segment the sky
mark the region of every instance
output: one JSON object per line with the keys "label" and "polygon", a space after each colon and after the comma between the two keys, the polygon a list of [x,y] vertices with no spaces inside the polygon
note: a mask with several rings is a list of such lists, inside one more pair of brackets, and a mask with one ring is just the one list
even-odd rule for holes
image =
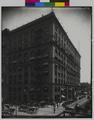
{"label": "sky", "polygon": [[[80,72],[81,76],[81,82],[89,82],[90,84],[91,80],[90,78],[91,72],[91,15],[92,13],[90,8],[86,7],[81,7],[83,8],[77,7],[69,8],[53,8],[53,10],[56,16],[64,29],[67,33],[67,34],[71,41],[79,52],[81,56],[81,68]],[[45,15],[49,14],[52,10],[52,8],[32,8],[18,7],[16,8],[3,8],[2,11],[2,29],[9,28],[11,30],[12,30],[27,23],[39,18],[43,15]]]}

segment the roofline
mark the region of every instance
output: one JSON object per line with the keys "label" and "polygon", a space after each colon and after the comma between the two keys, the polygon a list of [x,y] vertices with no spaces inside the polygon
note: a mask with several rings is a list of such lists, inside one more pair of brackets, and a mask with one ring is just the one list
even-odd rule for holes
{"label": "roofline", "polygon": [[39,18],[34,20],[31,22],[25,24],[17,28],[10,31],[11,32],[15,32],[23,29],[31,25],[35,25],[37,23],[41,20],[45,20],[45,18],[48,18],[52,16],[52,13],[50,13],[48,14],[43,16]]}
{"label": "roofline", "polygon": [[55,15],[54,13],[54,15],[56,19],[56,20],[61,28],[64,32],[71,44],[76,51],[79,55],[81,58],[81,56],[77,49],[71,41],[68,36],[66,32],[63,28],[59,21]]}
{"label": "roofline", "polygon": [[[30,22],[19,27],[15,29],[11,30],[10,29],[10,33],[16,32],[20,30],[22,30],[27,27],[29,26],[37,23],[41,20],[45,20],[45,18],[48,18],[53,16],[54,19],[55,17],[55,19],[65,34],[73,47],[79,55],[81,57],[80,53],[78,51],[75,47],[74,45],[69,38],[67,34],[60,23],[56,16],[54,12],[53,11],[48,14],[37,19],[32,21],[33,22]],[[3,29],[3,31],[4,31],[4,30]]]}

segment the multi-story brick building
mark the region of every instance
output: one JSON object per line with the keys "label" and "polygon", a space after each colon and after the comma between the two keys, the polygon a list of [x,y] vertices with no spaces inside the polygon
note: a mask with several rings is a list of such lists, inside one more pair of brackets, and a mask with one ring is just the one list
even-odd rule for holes
{"label": "multi-story brick building", "polygon": [[[33,101],[39,101],[43,100],[50,101],[61,101],[65,95],[65,99],[70,99],[74,98],[74,95],[76,95],[76,89],[80,82],[80,55],[68,37],[66,33],[53,12],[49,14],[44,16],[34,21],[11,31],[5,30],[4,29],[2,37],[3,39],[3,43],[5,40],[6,44],[5,46],[4,46],[2,55],[4,56],[5,54],[4,50],[5,51],[7,51],[6,56],[3,60],[4,62],[2,68],[6,68],[6,72],[3,72],[3,76],[6,78],[3,81],[6,86],[7,92],[7,96],[6,98],[7,102],[14,103],[12,104],[27,103]],[[5,66],[5,61],[7,64],[7,66]]]}

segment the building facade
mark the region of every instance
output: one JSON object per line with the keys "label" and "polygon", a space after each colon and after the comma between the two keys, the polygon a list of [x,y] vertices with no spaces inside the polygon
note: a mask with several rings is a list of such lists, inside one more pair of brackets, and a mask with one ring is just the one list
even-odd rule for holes
{"label": "building facade", "polygon": [[54,101],[58,102],[64,99],[68,99],[66,100],[73,99],[76,95],[76,90],[78,85],[79,87],[80,79],[80,55],[68,37],[66,33],[53,12],[49,14],[44,16],[32,22],[22,26],[12,31],[4,30],[2,35],[3,41],[7,41],[8,42],[4,48],[3,49],[2,57],[3,56],[5,55],[4,51],[7,51],[7,54],[2,61],[6,61],[7,65],[3,64],[2,68],[4,68],[8,71],[2,73],[7,77],[3,80],[6,87],[3,88],[7,89],[7,96],[5,101],[15,104],[26,103],[30,103],[28,102],[34,101],[38,102],[43,100],[46,101]]}

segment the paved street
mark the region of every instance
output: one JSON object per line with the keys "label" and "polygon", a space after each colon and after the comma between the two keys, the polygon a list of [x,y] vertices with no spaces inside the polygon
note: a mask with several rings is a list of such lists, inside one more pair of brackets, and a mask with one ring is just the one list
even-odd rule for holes
{"label": "paved street", "polygon": [[[55,107],[55,113],[54,111],[54,107],[51,105],[50,105],[43,107],[37,108],[39,109],[35,112],[31,113],[25,112],[20,112],[18,109],[15,113],[15,115],[22,116],[45,116],[43,117],[48,116],[54,116],[58,115],[64,111],[66,109],[62,107],[62,104],[61,104],[57,107]],[[81,99],[74,102],[69,105],[67,105],[68,107],[73,108],[74,108],[76,104],[81,105],[88,101],[89,100],[85,97]]]}
{"label": "paved street", "polygon": [[[26,112],[23,112],[18,110],[18,107],[15,106],[15,110],[16,109],[14,113],[14,116],[18,116],[27,117],[25,116],[30,117],[42,117],[40,116],[47,117],[51,117],[62,116],[65,114],[62,112],[66,110],[64,109],[66,108],[62,107],[62,103],[61,103],[57,106],[55,106],[55,110],[53,105],[46,105],[43,107],[39,107],[36,111],[32,111],[30,114],[30,111],[26,110]],[[83,98],[78,100],[68,105],[67,106],[67,107],[72,108],[74,109],[76,104],[81,105],[82,105],[88,101],[87,97],[85,97]]]}
{"label": "paved street", "polygon": [[87,97],[85,97],[81,99],[76,101],[69,105],[68,106],[68,107],[73,108],[74,108],[76,104],[81,105],[88,101]]}
{"label": "paved street", "polygon": [[21,112],[17,110],[17,115],[28,116],[54,116],[59,114],[64,111],[64,109],[60,104],[59,106],[55,108],[55,112],[54,114],[54,110],[53,106],[49,105],[50,106],[46,106],[42,108],[39,108],[36,112],[29,114],[31,113]]}

